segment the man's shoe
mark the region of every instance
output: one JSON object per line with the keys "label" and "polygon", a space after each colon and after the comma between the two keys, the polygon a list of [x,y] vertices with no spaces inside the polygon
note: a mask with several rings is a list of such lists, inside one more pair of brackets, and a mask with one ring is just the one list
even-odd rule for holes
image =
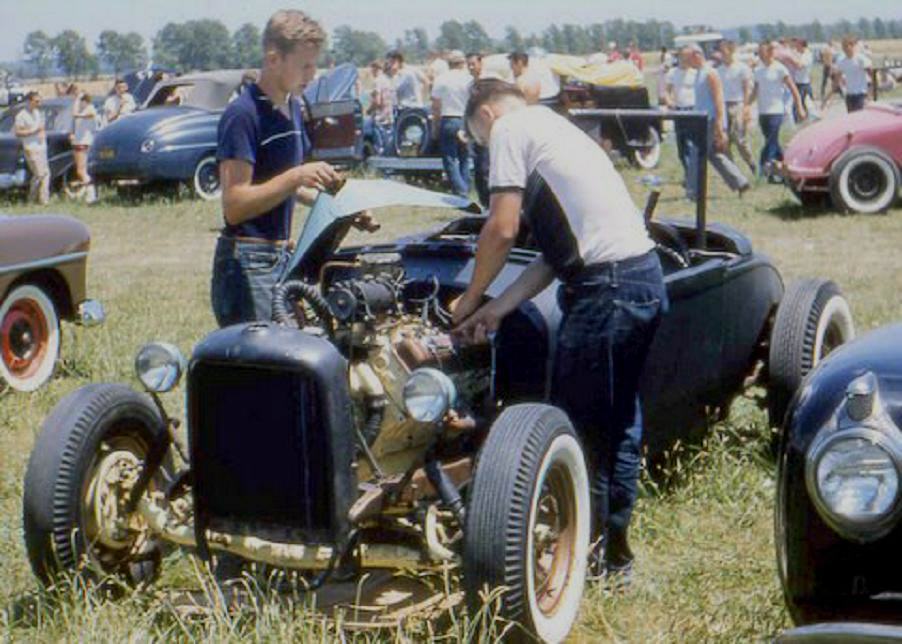
{"label": "man's shoe", "polygon": [[605,567],[605,573],[603,581],[605,591],[613,593],[625,591],[631,586],[633,579],[633,568],[634,560],[630,560],[623,564],[617,565],[607,563]]}

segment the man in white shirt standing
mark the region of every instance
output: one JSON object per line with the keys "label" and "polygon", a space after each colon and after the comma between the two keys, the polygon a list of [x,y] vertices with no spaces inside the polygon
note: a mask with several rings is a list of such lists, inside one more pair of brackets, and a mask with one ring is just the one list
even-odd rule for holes
{"label": "man in white shirt standing", "polygon": [[834,92],[837,85],[844,87],[847,112],[853,112],[863,109],[868,91],[868,81],[871,73],[872,61],[863,53],[856,51],[858,40],[852,36],[845,36],[842,41],[843,56],[834,63],[833,71],[836,81],[833,87],[823,102],[827,102]]}
{"label": "man in white shirt standing", "polygon": [[32,91],[27,94],[25,101],[25,107],[17,113],[14,123],[14,133],[22,142],[27,166],[31,176],[31,183],[29,195],[29,200],[36,201],[41,205],[47,205],[49,201],[49,190],[50,176],[47,153],[45,116],[40,108],[41,102],[40,96],[36,91]]}
{"label": "man in white shirt standing", "polygon": [[105,100],[103,107],[104,120],[105,124],[111,123],[126,115],[136,111],[136,103],[134,98],[128,91],[128,84],[122,79],[117,79],[114,86],[114,93]]}
{"label": "man in white shirt standing", "polygon": [[[490,148],[490,211],[479,238],[471,282],[453,308],[455,335],[464,342],[485,341],[488,333],[495,332],[506,315],[559,279],[558,300],[563,314],[557,334],[552,400],[567,413],[582,440],[590,467],[593,532],[599,545],[590,556],[590,574],[605,575],[615,584],[629,581],[633,559],[626,535],[638,491],[642,421],[638,391],[639,377],[667,300],[660,263],[641,216],[616,170],[602,148],[569,120],[543,105],[530,105],[518,87],[499,80],[487,79],[475,83],[464,115],[468,130],[476,141]],[[522,211],[541,253],[505,290],[485,304],[484,295],[503,268],[519,232]]]}
{"label": "man in white shirt standing", "polygon": [[529,55],[523,52],[512,52],[508,57],[511,70],[516,85],[520,88],[529,104],[534,104],[538,103],[541,97],[542,87],[540,78],[529,69]]}
{"label": "man in white shirt standing", "polygon": [[750,102],[757,100],[760,126],[766,142],[761,151],[759,162],[759,176],[767,176],[770,181],[776,181],[772,171],[774,162],[783,159],[783,153],[779,141],[779,133],[784,115],[783,88],[788,88],[792,95],[796,108],[803,119],[808,116],[802,104],[798,90],[787,68],[774,58],[774,46],[772,42],[762,42],[759,46],[759,55],[760,63],[754,71],[754,79],[755,83]]}
{"label": "man in white shirt standing", "polygon": [[449,70],[435,79],[432,91],[432,130],[433,138],[438,140],[443,166],[454,193],[464,197],[468,196],[470,185],[470,157],[467,145],[462,135],[464,127],[463,117],[473,79],[472,75],[465,69],[466,59],[462,51],[453,50],[446,55]]}
{"label": "man in white shirt standing", "polygon": [[752,89],[752,71],[744,62],[735,59],[736,44],[732,40],[723,40],[719,47],[723,58],[723,64],[716,68],[722,81],[724,98],[726,107],[728,124],[727,128],[728,140],[725,152],[732,160],[732,147],[735,145],[741,157],[749,167],[753,175],[756,173],[756,166],[746,140],[747,128],[750,118],[750,104],[749,100]]}
{"label": "man in white shirt standing", "polygon": [[[691,51],[685,47],[679,51],[679,65],[668,72],[666,84],[667,103],[670,108],[678,110],[692,110],[695,106],[695,83],[698,71],[690,66],[690,60]],[[678,157],[685,170],[687,170],[689,128],[682,122],[677,119],[674,123],[674,128]]]}
{"label": "man in white shirt standing", "polygon": [[405,65],[403,54],[398,51],[392,51],[387,54],[392,85],[395,93],[395,104],[396,108],[423,107],[420,95],[420,89],[426,78]]}
{"label": "man in white shirt standing", "polygon": [[[806,99],[810,98],[814,102],[814,97],[811,82],[811,72],[814,60],[813,55],[809,48],[806,40],[802,38],[793,38],[791,43],[798,55],[798,64],[792,72],[793,79],[799,92],[802,104],[807,108]],[[800,122],[800,114],[794,108],[794,118],[796,122]]]}

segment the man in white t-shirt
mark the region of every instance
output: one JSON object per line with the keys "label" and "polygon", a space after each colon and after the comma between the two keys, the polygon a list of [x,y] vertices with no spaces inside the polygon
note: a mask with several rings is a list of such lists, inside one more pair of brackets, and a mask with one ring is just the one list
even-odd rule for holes
{"label": "man in white t-shirt", "polygon": [[[472,138],[490,148],[490,211],[479,238],[470,285],[453,306],[454,333],[462,342],[479,342],[498,329],[503,318],[559,279],[558,300],[563,314],[557,334],[552,400],[568,414],[584,444],[590,468],[594,536],[599,544],[590,560],[591,572],[628,581],[634,559],[626,536],[637,494],[642,424],[637,385],[653,335],[668,302],[660,264],[642,218],[623,181],[600,146],[567,119],[544,106],[530,105],[518,87],[499,80],[487,79],[476,82],[464,116]],[[505,290],[490,291],[517,239],[521,223],[521,212],[541,253]],[[484,304],[487,291],[495,298]]]}
{"label": "man in white t-shirt", "polygon": [[[670,70],[666,79],[666,86],[667,104],[671,109],[682,110],[692,110],[695,106],[695,83],[698,71],[689,65],[691,53],[688,48],[684,47],[679,52],[679,65]],[[690,130],[683,121],[675,120],[674,125],[674,131],[679,161],[684,166],[684,171],[688,170],[686,160],[688,156],[688,141]]]}
{"label": "man in white t-shirt", "polygon": [[[806,100],[810,98],[814,102],[812,86],[811,73],[814,61],[812,53],[808,47],[807,41],[802,38],[793,38],[790,43],[797,53],[797,66],[792,72],[793,79],[799,92],[802,104],[807,107]],[[796,122],[800,121],[800,115],[797,110],[794,110],[794,118]]]}
{"label": "man in white t-shirt", "polygon": [[872,66],[872,61],[863,53],[857,51],[858,40],[851,36],[845,36],[842,41],[843,56],[839,60],[834,62],[833,71],[836,81],[824,101],[825,104],[835,91],[836,86],[844,87],[847,111],[852,112],[862,109],[865,103]]}
{"label": "man in white t-shirt", "polygon": [[529,104],[535,104],[539,102],[542,92],[542,86],[541,81],[538,75],[532,72],[529,67],[529,55],[523,52],[515,52],[508,55],[510,68],[516,84],[523,93],[526,99]]}
{"label": "man in white t-shirt", "polygon": [[49,202],[49,189],[50,175],[47,154],[46,131],[46,125],[44,113],[40,108],[41,98],[37,92],[32,91],[27,94],[25,101],[25,107],[19,111],[15,118],[14,125],[14,133],[20,139],[23,146],[26,163],[31,176],[31,183],[29,195],[30,200],[46,206]]}
{"label": "man in white t-shirt", "polygon": [[128,91],[128,84],[122,79],[117,79],[114,86],[114,93],[105,100],[103,107],[104,123],[108,124],[113,122],[124,116],[128,115],[136,110],[136,103],[134,98]]}
{"label": "man in white t-shirt", "polygon": [[394,105],[398,108],[423,107],[421,96],[421,87],[426,79],[420,74],[405,65],[403,54],[398,51],[390,51],[387,56],[391,76],[391,80],[395,95]]}
{"label": "man in white t-shirt", "polygon": [[752,73],[750,67],[735,57],[736,43],[730,40],[723,40],[719,46],[724,63],[716,69],[722,81],[728,123],[727,128],[728,139],[726,153],[732,160],[732,148],[734,145],[754,175],[756,171],[756,166],[746,139],[747,127],[750,117],[750,104],[749,100],[752,89]]}
{"label": "man in white t-shirt", "polygon": [[446,55],[449,70],[435,79],[432,91],[432,138],[437,139],[444,169],[454,193],[465,197],[469,195],[470,181],[470,155],[463,136],[464,125],[463,118],[473,78],[465,67],[466,59],[462,51],[453,50]]}
{"label": "man in white t-shirt", "polygon": [[762,42],[759,46],[759,63],[754,72],[754,88],[749,102],[757,101],[759,122],[765,141],[759,160],[759,176],[767,176],[769,181],[779,181],[773,172],[774,162],[783,160],[783,152],[779,142],[779,133],[785,111],[783,97],[785,88],[791,92],[795,105],[802,119],[807,118],[807,113],[801,102],[801,98],[789,72],[785,66],[774,58],[774,45],[770,42]]}

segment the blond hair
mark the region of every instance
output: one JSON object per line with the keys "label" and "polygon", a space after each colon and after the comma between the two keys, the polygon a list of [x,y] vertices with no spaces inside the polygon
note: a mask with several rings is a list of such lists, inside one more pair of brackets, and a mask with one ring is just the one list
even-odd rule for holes
{"label": "blond hair", "polygon": [[263,47],[264,53],[274,49],[283,55],[291,53],[298,44],[307,44],[319,47],[323,45],[326,39],[326,34],[318,22],[314,20],[306,14],[297,10],[280,10],[273,14],[267,23],[263,33]]}

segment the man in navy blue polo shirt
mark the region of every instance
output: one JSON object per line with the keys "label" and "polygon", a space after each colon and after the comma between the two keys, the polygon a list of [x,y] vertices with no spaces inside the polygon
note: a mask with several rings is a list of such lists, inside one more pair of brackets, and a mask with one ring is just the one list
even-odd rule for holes
{"label": "man in navy blue polo shirt", "polygon": [[323,162],[303,163],[310,146],[303,127],[300,102],[292,96],[314,77],[325,33],[318,23],[300,11],[283,10],[275,13],[267,23],[263,36],[264,60],[258,83],[249,84],[224,112],[218,127],[218,154],[225,225],[217,243],[214,259],[211,294],[214,313],[220,326],[255,320],[270,320],[272,292],[276,277],[288,258],[286,246],[291,233],[295,199],[310,206],[318,192],[339,182],[339,176],[331,165]]}

